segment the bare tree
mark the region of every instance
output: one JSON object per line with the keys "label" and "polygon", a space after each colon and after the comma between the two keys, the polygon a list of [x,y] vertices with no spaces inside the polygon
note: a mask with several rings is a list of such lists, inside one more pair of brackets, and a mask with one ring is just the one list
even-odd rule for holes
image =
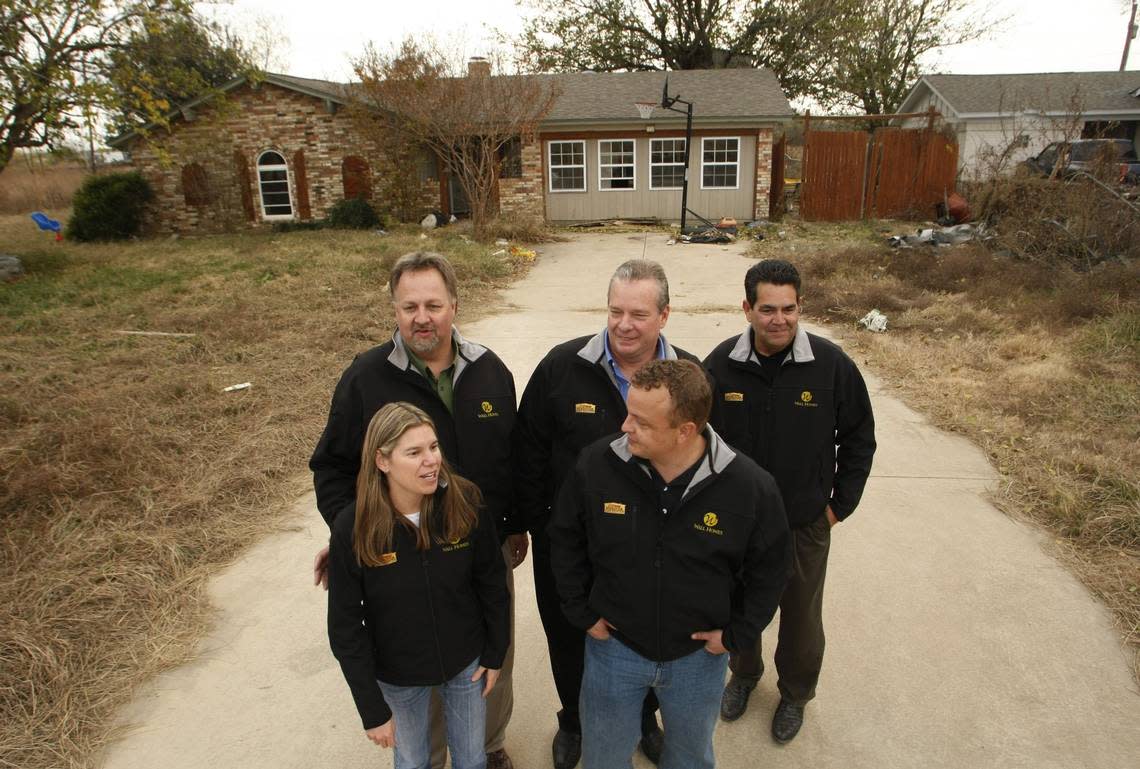
{"label": "bare tree", "polygon": [[[429,149],[461,186],[470,203],[475,235],[482,238],[496,209],[498,180],[505,148],[514,140],[526,144],[535,141],[539,122],[548,114],[558,94],[552,79],[526,75],[491,75],[494,63],[486,60],[472,64],[469,73],[434,44],[407,39],[393,53],[383,54],[370,47],[353,65],[360,82],[358,95],[373,115],[358,111],[360,127],[367,132],[399,130],[407,140]],[[377,120],[376,114],[387,115],[387,120]]]}

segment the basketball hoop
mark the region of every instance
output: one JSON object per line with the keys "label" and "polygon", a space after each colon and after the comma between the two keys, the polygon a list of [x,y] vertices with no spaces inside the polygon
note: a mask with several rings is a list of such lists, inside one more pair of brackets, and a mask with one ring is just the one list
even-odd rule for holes
{"label": "basketball hoop", "polygon": [[648,119],[652,116],[653,109],[658,105],[654,102],[635,102],[635,106],[636,106],[640,115],[641,119]]}

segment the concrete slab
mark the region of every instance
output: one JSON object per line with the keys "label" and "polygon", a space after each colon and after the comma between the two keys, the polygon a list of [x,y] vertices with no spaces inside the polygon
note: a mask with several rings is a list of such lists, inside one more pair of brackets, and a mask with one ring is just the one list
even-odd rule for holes
{"label": "concrete slab", "polygon": [[[984,497],[998,477],[979,450],[963,439],[934,429],[869,375],[881,446],[863,503],[854,518],[835,529],[825,604],[829,646],[817,698],[807,709],[804,729],[793,743],[780,748],[768,736],[769,719],[778,699],[772,674],[765,675],[744,718],[716,730],[718,766],[735,769],[775,763],[789,767],[984,767],[1131,768],[1140,763],[1140,698],[1111,616],[1076,579],[1042,551],[1042,534],[999,513]],[[219,615],[198,659],[155,680],[120,716],[133,730],[107,752],[109,769],[231,767],[246,769],[391,766],[391,755],[367,743],[324,634],[325,595],[309,584],[309,563],[328,533],[309,494],[295,506],[296,529],[266,539],[214,580],[210,591]],[[739,304],[747,262],[740,246],[666,246],[664,235],[580,235],[571,242],[547,245],[530,276],[506,292],[507,309],[462,330],[496,350],[512,368],[520,391],[541,356],[555,343],[602,328],[607,278],[620,261],[642,255],[662,261],[671,279],[674,310],[665,334],[675,343],[700,356],[744,326]],[[506,743],[518,769],[548,768],[557,705],[528,562],[516,570],[517,602],[515,712]],[[639,754],[635,767],[650,766]],[[775,624],[764,636],[774,642]]]}

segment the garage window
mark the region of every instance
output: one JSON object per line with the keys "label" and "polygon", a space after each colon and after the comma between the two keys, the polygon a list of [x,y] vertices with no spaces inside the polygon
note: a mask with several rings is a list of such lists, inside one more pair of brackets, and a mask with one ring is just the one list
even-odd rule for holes
{"label": "garage window", "polygon": [[651,139],[650,178],[650,189],[681,189],[684,181],[684,168],[686,145],[685,139]]}
{"label": "garage window", "polygon": [[602,140],[598,141],[599,190],[635,190],[635,141],[631,140]]}
{"label": "garage window", "polygon": [[739,137],[717,137],[702,139],[702,189],[738,189],[739,153]]}
{"label": "garage window", "polygon": [[549,142],[550,191],[554,192],[586,191],[585,141],[571,141]]}

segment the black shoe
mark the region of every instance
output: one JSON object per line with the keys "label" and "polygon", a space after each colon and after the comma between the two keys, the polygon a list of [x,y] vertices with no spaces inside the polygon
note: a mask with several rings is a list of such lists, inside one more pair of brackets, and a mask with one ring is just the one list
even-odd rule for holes
{"label": "black shoe", "polygon": [[796,736],[802,725],[804,710],[803,706],[797,706],[782,698],[773,717],[771,729],[773,738],[780,744],[788,743]]}
{"label": "black shoe", "polygon": [[748,701],[751,693],[756,686],[756,682],[741,678],[733,674],[724,689],[720,709],[720,718],[727,722],[735,721],[743,715],[746,710]]}
{"label": "black shoe", "polygon": [[572,769],[578,764],[581,754],[581,735],[559,729],[554,738],[552,745],[552,753],[554,769]]}
{"label": "black shoe", "polygon": [[659,763],[662,754],[664,737],[662,729],[655,725],[651,730],[644,732],[640,741],[639,746],[643,754],[655,765]]}

